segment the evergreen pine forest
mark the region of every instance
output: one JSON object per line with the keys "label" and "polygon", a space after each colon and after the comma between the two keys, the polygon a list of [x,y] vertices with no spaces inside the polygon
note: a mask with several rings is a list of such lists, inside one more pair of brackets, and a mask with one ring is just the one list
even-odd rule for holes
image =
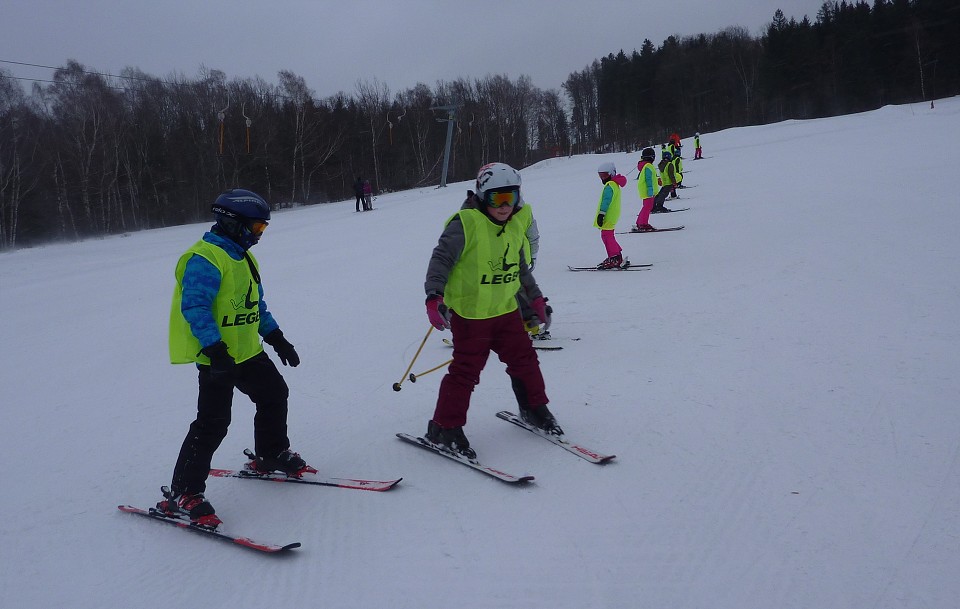
{"label": "evergreen pine forest", "polygon": [[53,70],[52,80],[26,86],[0,63],[0,250],[197,222],[209,217],[209,203],[225,188],[244,187],[264,195],[275,208],[353,199],[352,183],[358,175],[370,180],[375,193],[438,185],[443,165],[448,113],[437,107],[458,106],[447,180],[452,182],[470,179],[485,162],[500,161],[522,168],[547,157],[603,151],[628,151],[665,141],[670,132],[686,137],[732,127],[867,111],[884,105],[932,100],[960,94],[960,4],[955,0],[876,0],[823,4],[814,19],[787,17],[778,9],[759,38],[740,27],[686,37],[670,36],[657,47],[647,38],[629,53],[620,49],[569,75],[559,91],[537,89],[527,76],[488,75],[414,87],[392,94],[386,83],[359,81],[354,93],[317,99],[300,75],[281,70],[274,85],[257,76],[227,81],[224,72],[203,67],[196,78],[152,76],[130,66],[117,75],[106,75],[73,59]]}

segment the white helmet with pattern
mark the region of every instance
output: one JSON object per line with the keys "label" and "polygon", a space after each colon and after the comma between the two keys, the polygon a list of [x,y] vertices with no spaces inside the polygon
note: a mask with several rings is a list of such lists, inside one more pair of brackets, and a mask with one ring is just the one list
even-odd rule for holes
{"label": "white helmet with pattern", "polygon": [[476,192],[478,197],[482,199],[487,191],[514,187],[519,189],[521,182],[519,171],[504,163],[495,162],[485,165],[479,169],[476,181]]}

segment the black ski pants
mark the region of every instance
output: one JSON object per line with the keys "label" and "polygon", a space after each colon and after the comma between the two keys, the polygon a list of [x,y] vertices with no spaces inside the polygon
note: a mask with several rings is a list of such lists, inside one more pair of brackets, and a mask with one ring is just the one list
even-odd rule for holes
{"label": "black ski pants", "polygon": [[665,201],[670,194],[673,190],[673,185],[661,187],[655,198],[653,210],[659,211],[664,209],[664,205]]}
{"label": "black ski pants", "polygon": [[[191,425],[182,445],[174,471],[171,488],[176,493],[200,493],[204,491],[213,455],[225,437],[231,418],[234,384],[211,379],[210,366],[198,365],[199,396],[197,417]],[[272,457],[289,448],[290,444],[287,434],[288,387],[278,369],[265,353],[261,353],[237,365],[235,386],[252,400],[256,407],[254,422],[254,445],[256,454]]]}

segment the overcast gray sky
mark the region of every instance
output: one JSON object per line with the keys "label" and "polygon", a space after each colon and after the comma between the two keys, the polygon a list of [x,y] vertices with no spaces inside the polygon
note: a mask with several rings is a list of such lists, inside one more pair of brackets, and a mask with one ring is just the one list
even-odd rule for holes
{"label": "overcast gray sky", "polygon": [[229,79],[259,76],[275,84],[277,71],[287,69],[303,77],[316,95],[323,98],[341,91],[354,95],[358,80],[380,81],[393,93],[422,82],[432,87],[437,81],[505,74],[513,79],[527,74],[540,89],[559,89],[569,74],[610,53],[638,50],[646,37],[658,47],[667,36],[713,33],[732,25],[743,26],[756,37],[769,22],[778,7],[789,17],[814,19],[823,0],[491,0],[471,2],[456,0],[5,0],[0,4],[0,67],[18,77],[49,79],[53,71],[5,62],[62,66],[71,58],[93,70],[115,74],[128,65],[160,78],[176,74],[196,78],[201,66],[224,71]]}

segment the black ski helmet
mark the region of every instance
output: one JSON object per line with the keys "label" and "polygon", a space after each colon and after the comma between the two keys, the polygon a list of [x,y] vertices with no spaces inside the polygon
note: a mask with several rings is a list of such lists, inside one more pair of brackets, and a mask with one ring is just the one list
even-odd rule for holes
{"label": "black ski helmet", "polygon": [[654,149],[651,147],[647,147],[643,149],[641,154],[641,158],[651,163],[655,161],[656,155]]}
{"label": "black ski helmet", "polygon": [[268,203],[259,195],[251,191],[240,189],[231,189],[221,193],[211,207],[216,219],[217,225],[225,235],[246,249],[257,243],[260,235],[251,231],[254,222],[267,223],[270,219],[270,208]]}

